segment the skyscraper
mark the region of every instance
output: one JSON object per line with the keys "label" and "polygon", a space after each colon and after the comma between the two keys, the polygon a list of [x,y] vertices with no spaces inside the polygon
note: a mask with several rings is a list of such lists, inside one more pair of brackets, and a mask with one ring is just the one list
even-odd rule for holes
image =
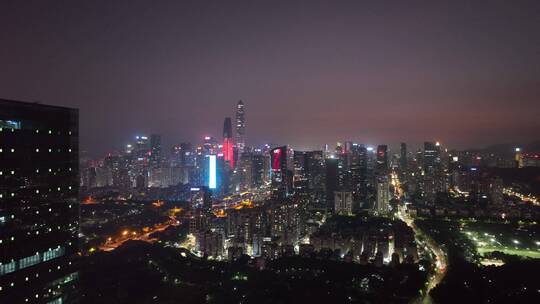
{"label": "skyscraper", "polygon": [[403,171],[407,169],[407,147],[406,143],[401,143],[400,148],[400,169]]}
{"label": "skyscraper", "polygon": [[354,144],[352,148],[351,155],[351,164],[350,168],[351,174],[351,186],[353,193],[353,197],[355,201],[362,201],[366,198],[367,194],[367,172],[368,156],[366,146]]}
{"label": "skyscraper", "polygon": [[271,161],[271,172],[272,176],[271,181],[275,196],[280,197],[285,197],[289,190],[289,177],[287,163],[287,146],[274,148],[270,151]]}
{"label": "skyscraper", "polygon": [[253,180],[252,178],[252,183],[251,187],[259,187],[263,185],[265,178],[265,169],[264,165],[265,163],[265,159],[264,155],[260,154],[256,154],[258,155],[253,155],[252,160],[252,167],[251,165]]}
{"label": "skyscraper", "polygon": [[377,175],[386,175],[388,172],[388,163],[387,146],[385,145],[380,145],[377,147],[376,170]]}
{"label": "skyscraper", "polygon": [[161,140],[161,136],[156,134],[152,134],[151,136],[150,134],[150,141],[149,162],[149,167],[153,169],[153,168],[157,168],[161,166],[162,162],[162,151]]}
{"label": "skyscraper", "polygon": [[440,164],[441,159],[440,158],[440,152],[439,143],[429,142],[424,142],[423,163],[423,167],[425,172],[428,173],[427,172],[431,173],[431,172],[435,171]]}
{"label": "skyscraper", "polygon": [[132,167],[130,171],[130,177],[132,184],[139,188],[146,187],[148,182],[148,156],[150,149],[150,144],[148,136],[136,136],[134,145],[131,154],[133,158],[133,163]]}
{"label": "skyscraper", "polygon": [[326,158],[325,161],[325,179],[326,201],[326,206],[328,210],[332,210],[335,206],[335,199],[334,192],[338,190],[338,178],[339,174],[338,163],[338,159],[334,158]]}
{"label": "skyscraper", "polygon": [[431,202],[435,201],[437,192],[441,190],[442,177],[441,176],[441,152],[439,143],[429,142],[424,142],[423,161],[423,169],[424,173],[423,180],[423,190],[426,201]]}
{"label": "skyscraper", "polygon": [[245,115],[244,104],[242,100],[241,100],[237,102],[236,115],[236,143],[238,150],[239,154],[240,154],[244,151],[245,145]]}
{"label": "skyscraper", "polygon": [[74,260],[78,250],[79,211],[78,200],[78,110],[74,109],[4,100],[0,100],[0,303],[70,303],[77,297],[75,286],[78,276]]}
{"label": "skyscraper", "polygon": [[378,179],[377,183],[377,187],[376,210],[379,214],[383,214],[388,212],[389,210],[389,187],[388,178],[386,177],[382,177]]}
{"label": "skyscraper", "polygon": [[229,167],[234,170],[235,162],[234,163],[233,139],[231,117],[226,117],[224,121],[223,134],[223,149],[222,147],[225,162],[228,162]]}
{"label": "skyscraper", "polygon": [[337,214],[349,215],[352,214],[353,208],[353,199],[352,192],[344,191],[335,191],[334,194],[334,212]]}

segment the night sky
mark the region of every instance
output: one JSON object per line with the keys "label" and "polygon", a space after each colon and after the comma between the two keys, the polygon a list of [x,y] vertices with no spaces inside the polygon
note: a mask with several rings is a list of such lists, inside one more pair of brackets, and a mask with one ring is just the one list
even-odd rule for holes
{"label": "night sky", "polygon": [[236,102],[241,98],[246,104],[248,144],[272,143],[289,144],[296,148],[317,148],[324,144],[348,139],[369,143],[421,142],[425,140],[439,140],[453,147],[476,147],[493,143],[526,142],[539,139],[540,121],[540,1],[327,1],[116,1],[0,1],[0,97],[80,108],[81,147],[95,155],[120,147],[137,133],[161,133],[166,144],[185,141],[196,142],[205,134],[221,137],[224,116],[233,116]]}

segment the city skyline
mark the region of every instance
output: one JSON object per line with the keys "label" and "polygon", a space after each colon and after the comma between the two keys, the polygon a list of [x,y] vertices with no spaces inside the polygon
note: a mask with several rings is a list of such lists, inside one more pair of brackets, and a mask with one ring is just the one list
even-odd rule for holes
{"label": "city skyline", "polygon": [[538,140],[535,131],[540,127],[538,101],[539,97],[538,2],[525,1],[517,5],[497,0],[488,6],[467,2],[439,3],[416,1],[406,3],[372,2],[334,4],[310,1],[302,3],[258,3],[236,2],[232,4],[181,2],[162,2],[151,6],[145,3],[99,2],[88,4],[3,3],[0,12],[0,41],[4,47],[0,59],[4,72],[0,77],[1,98],[81,108],[81,149],[98,156],[140,132],[162,134],[165,147],[181,141],[196,142],[205,135],[220,136],[224,116],[235,117],[234,103],[240,100],[246,102],[246,142],[252,145],[267,143],[288,144],[301,149],[312,149],[341,140],[395,144],[403,141],[420,144],[426,140],[438,140],[458,148],[482,147],[490,144],[518,142],[525,143]]}
{"label": "city skyline", "polygon": [[540,0],[443,1],[421,0],[176,1],[170,0],[19,1],[0,0],[0,304],[199,303],[325,303],[540,303],[540,131]]}

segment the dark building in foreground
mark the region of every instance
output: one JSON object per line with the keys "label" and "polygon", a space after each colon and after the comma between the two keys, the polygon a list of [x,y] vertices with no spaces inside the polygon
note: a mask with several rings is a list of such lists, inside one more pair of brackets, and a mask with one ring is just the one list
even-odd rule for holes
{"label": "dark building in foreground", "polygon": [[74,263],[78,247],[79,211],[78,200],[78,110],[52,106],[4,100],[0,100],[0,303],[46,303],[57,304],[75,302],[77,297],[76,288],[78,273]]}

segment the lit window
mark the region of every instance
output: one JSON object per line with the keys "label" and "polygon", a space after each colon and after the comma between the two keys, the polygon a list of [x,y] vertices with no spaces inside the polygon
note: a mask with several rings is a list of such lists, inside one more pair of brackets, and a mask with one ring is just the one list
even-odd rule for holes
{"label": "lit window", "polygon": [[2,275],[10,273],[15,271],[16,267],[16,263],[13,259],[12,261],[6,264],[0,264],[0,275]]}
{"label": "lit window", "polygon": [[19,260],[19,269],[23,269],[37,264],[41,262],[41,258],[39,253],[36,253],[36,254]]}
{"label": "lit window", "polygon": [[14,130],[15,129],[20,129],[21,127],[21,123],[20,121],[6,120],[0,120],[0,126],[2,129],[5,128],[10,128],[13,132]]}
{"label": "lit window", "polygon": [[43,253],[43,261],[45,262],[64,255],[65,253],[65,249],[62,247],[58,247],[54,249],[51,249]]}

